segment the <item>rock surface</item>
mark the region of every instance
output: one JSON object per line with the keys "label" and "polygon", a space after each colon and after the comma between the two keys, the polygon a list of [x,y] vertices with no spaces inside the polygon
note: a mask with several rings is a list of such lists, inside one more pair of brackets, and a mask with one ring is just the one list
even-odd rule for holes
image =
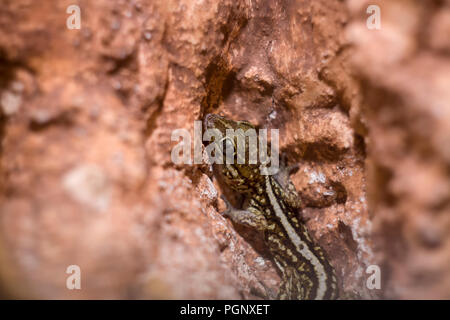
{"label": "rock surface", "polygon": [[[82,22],[80,31],[66,28],[68,2],[15,0],[4,3],[0,15],[0,278],[5,296],[33,298],[216,299],[258,299],[263,285],[276,291],[281,278],[255,236],[237,228],[218,213],[226,207],[220,198],[221,190],[208,165],[175,165],[171,159],[172,134],[175,129],[193,130],[195,120],[200,120],[208,113],[221,113],[235,119],[244,119],[263,127],[280,129],[280,147],[290,163],[301,164],[292,179],[303,200],[302,217],[314,237],[327,252],[339,278],[343,298],[449,298],[450,286],[449,225],[450,97],[448,25],[449,5],[437,0],[428,5],[404,1],[382,1],[382,30],[368,30],[365,26],[367,4],[357,0],[251,1],[218,0],[191,1],[117,0],[79,1]],[[67,268],[73,264],[81,267],[81,290],[66,289]],[[367,267],[374,264],[381,266],[382,290],[367,288]]]}
{"label": "rock surface", "polygon": [[[385,276],[383,280],[384,296],[388,298],[427,299],[450,298],[450,121],[450,53],[449,22],[450,2],[429,1],[425,2],[382,1],[382,31],[370,32],[363,22],[354,21],[346,30],[350,41],[355,45],[356,50],[352,60],[362,85],[363,100],[362,104],[368,129],[366,139],[368,152],[367,163],[369,206],[372,212],[373,234],[377,247],[379,262]],[[369,4],[350,0],[352,15],[361,17],[361,11]]]}

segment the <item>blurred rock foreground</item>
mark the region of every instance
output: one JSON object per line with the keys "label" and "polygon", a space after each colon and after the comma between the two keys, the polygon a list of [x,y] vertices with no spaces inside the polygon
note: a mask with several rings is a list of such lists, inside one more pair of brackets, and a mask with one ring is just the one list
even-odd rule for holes
{"label": "blurred rock foreground", "polygon": [[[2,296],[11,298],[236,299],[258,298],[263,284],[276,291],[280,278],[256,236],[236,227],[218,213],[226,207],[218,197],[222,192],[208,165],[176,165],[171,161],[172,131],[181,128],[193,131],[194,120],[202,119],[206,113],[222,113],[234,119],[245,119],[263,127],[280,129],[280,146],[290,163],[300,163],[300,170],[291,177],[303,199],[302,217],[316,240],[324,247],[336,269],[344,298],[450,298],[450,1],[381,0],[381,30],[369,30],[366,25],[368,2],[356,0],[240,1],[229,0],[193,1],[106,1],[55,1],[1,0],[0,21],[0,273]],[[66,27],[68,5],[77,4],[81,10],[81,30],[71,30]],[[81,290],[68,290],[66,269],[73,264],[81,268]],[[369,289],[366,285],[370,264],[381,268],[381,289]]]}

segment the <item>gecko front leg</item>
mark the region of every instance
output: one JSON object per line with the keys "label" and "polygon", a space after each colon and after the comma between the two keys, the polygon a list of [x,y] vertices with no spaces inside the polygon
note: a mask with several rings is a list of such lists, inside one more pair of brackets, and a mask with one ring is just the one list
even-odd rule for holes
{"label": "gecko front leg", "polygon": [[302,204],[300,197],[297,192],[294,185],[290,179],[290,175],[298,169],[300,165],[296,164],[290,166],[286,166],[283,160],[278,173],[274,176],[274,180],[276,181],[283,191],[280,194],[283,199],[289,205],[294,209],[300,209]]}
{"label": "gecko front leg", "polygon": [[227,207],[225,211],[221,213],[224,216],[228,217],[235,223],[249,227],[253,228],[261,232],[265,231],[267,227],[267,221],[262,212],[255,208],[250,206],[245,210],[241,210],[234,208],[228,200],[222,195],[221,198],[225,203]]}
{"label": "gecko front leg", "polygon": [[[221,198],[226,203],[227,209],[223,212],[221,214],[231,219],[234,223],[245,226],[253,228],[258,231],[262,233],[267,229],[267,221],[262,212],[255,208],[250,206],[245,210],[241,210],[234,208],[228,200],[222,195]],[[264,283],[260,280],[259,283],[264,289],[264,291],[257,287],[251,288],[252,291],[258,296],[264,297],[266,299],[270,299],[272,300],[276,298],[276,294]]]}

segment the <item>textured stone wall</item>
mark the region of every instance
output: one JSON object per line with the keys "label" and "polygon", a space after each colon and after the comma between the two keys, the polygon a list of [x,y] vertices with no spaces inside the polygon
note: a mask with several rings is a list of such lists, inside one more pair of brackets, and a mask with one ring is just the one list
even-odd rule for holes
{"label": "textured stone wall", "polygon": [[[382,31],[373,32],[366,29],[364,21],[355,20],[346,30],[348,38],[356,48],[352,61],[362,84],[363,105],[368,131],[366,139],[368,152],[367,167],[369,202],[373,224],[373,234],[384,276],[382,284],[386,298],[407,298],[411,299],[450,298],[450,115],[450,1],[380,1],[382,20]],[[349,0],[349,6],[354,17],[360,16],[369,3]]]}
{"label": "textured stone wall", "polygon": [[[16,1],[4,1],[0,15],[0,274],[5,296],[51,298],[146,298],[241,299],[258,298],[263,284],[276,291],[280,278],[257,236],[234,226],[218,213],[226,207],[218,197],[222,192],[208,165],[175,165],[171,160],[171,133],[176,129],[193,130],[194,121],[209,113],[221,113],[237,120],[244,119],[263,127],[280,129],[280,147],[290,163],[300,163],[300,170],[291,177],[303,199],[302,219],[328,254],[336,270],[344,298],[392,298],[449,297],[450,287],[449,226],[450,96],[448,5],[441,1],[381,1],[382,30],[368,30],[365,26],[367,4],[360,1],[317,0],[289,1],[181,0],[149,1]],[[75,264],[82,268],[82,290],[66,289],[66,267]],[[373,264],[381,265],[382,290],[368,290],[366,268]],[[66,29],[67,6],[76,3],[81,7],[81,30]]]}

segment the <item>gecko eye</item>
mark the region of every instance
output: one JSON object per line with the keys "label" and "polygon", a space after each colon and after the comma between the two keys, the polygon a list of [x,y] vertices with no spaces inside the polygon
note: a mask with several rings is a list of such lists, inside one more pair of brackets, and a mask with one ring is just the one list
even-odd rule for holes
{"label": "gecko eye", "polygon": [[220,147],[221,145],[222,151],[223,153],[228,152],[230,152],[230,155],[234,155],[236,151],[234,142],[231,138],[227,137],[224,137],[219,144]]}

